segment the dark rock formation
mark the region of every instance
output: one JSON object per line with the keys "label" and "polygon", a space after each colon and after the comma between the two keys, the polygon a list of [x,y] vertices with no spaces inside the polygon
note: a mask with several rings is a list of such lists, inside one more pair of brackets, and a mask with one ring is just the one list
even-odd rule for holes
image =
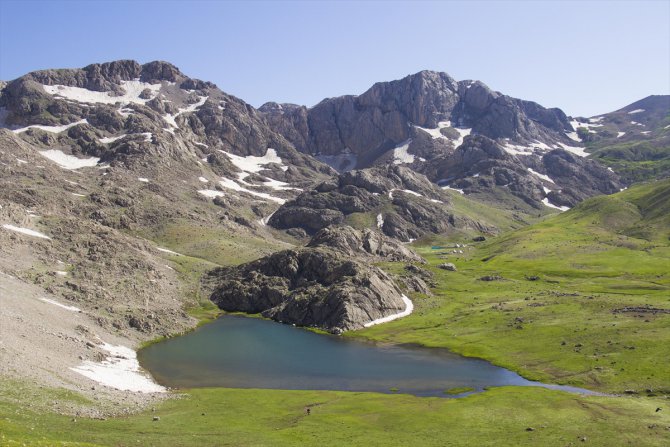
{"label": "dark rock formation", "polygon": [[269,221],[269,225],[279,229],[303,228],[310,235],[330,225],[339,225],[355,213],[366,214],[373,219],[377,218],[377,227],[386,235],[405,242],[422,236],[429,233],[441,233],[457,226],[467,226],[474,223],[455,217],[450,213],[447,195],[421,175],[405,167],[391,165],[387,166],[343,173],[335,181],[329,181],[321,184],[311,191],[307,191],[280,207]]}
{"label": "dark rock formation", "polygon": [[512,98],[491,90],[481,82],[463,81],[457,82],[445,73],[423,71],[396,81],[378,83],[359,96],[344,96],[325,100],[310,109],[288,104],[269,103],[259,108],[270,126],[294,144],[298,150],[316,155],[336,156],[349,151],[357,157],[355,167],[362,168],[370,166],[390,149],[414,136],[413,126],[436,128],[439,122],[450,121],[454,127],[471,128],[473,132],[493,138],[509,138],[517,142],[546,141],[568,141],[563,132],[572,130],[566,115],[558,109],[547,109],[535,103]]}
{"label": "dark rock formation", "polygon": [[405,307],[400,290],[386,273],[368,263],[357,260],[338,251],[319,247],[282,251],[256,261],[236,267],[220,268],[210,273],[210,280],[215,281],[218,285],[211,297],[212,301],[223,310],[256,313],[280,322],[305,326],[318,327],[334,333],[361,328],[370,321],[403,311]]}

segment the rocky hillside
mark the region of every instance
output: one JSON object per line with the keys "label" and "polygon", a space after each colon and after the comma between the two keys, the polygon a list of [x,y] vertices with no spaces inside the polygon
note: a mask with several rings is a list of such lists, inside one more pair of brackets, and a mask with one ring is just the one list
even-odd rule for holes
{"label": "rocky hillside", "polygon": [[[456,81],[445,73],[423,71],[397,81],[377,83],[361,95],[327,99],[311,108],[287,104],[267,103],[259,109],[270,126],[294,144],[300,151],[311,154],[341,171],[387,164],[407,165],[418,172],[426,173],[431,181],[463,190],[467,193],[478,191],[492,199],[497,194],[487,194],[492,186],[505,186],[507,191],[532,207],[541,208],[545,205],[563,209],[595,194],[608,194],[619,190],[621,186],[616,175],[597,168],[596,164],[580,160],[588,155],[574,128],[575,123],[559,109],[547,109],[535,103],[510,97],[494,91],[479,81]],[[483,167],[487,178],[476,179],[483,171],[470,164],[473,146],[478,148],[496,146],[495,155],[488,154]],[[557,178],[543,179],[557,169],[556,154],[560,154],[562,174],[556,173]],[[568,183],[563,181],[567,172],[574,176]],[[469,134],[480,138],[467,143]],[[597,171],[597,179],[590,178]]]}
{"label": "rocky hillside", "polygon": [[[249,260],[288,246],[270,234],[264,220],[281,204],[333,174],[331,168],[298,151],[280,135],[271,130],[252,107],[218,89],[214,84],[187,77],[171,64],[157,61],[142,65],[132,61],[117,61],[78,69],[35,71],[3,85],[0,94],[0,209],[2,272],[41,287],[61,301],[81,309],[100,327],[139,340],[181,331],[195,323],[184,310],[199,305],[173,264],[166,261],[184,255],[204,257],[212,266]],[[163,242],[184,253],[179,254],[162,246]]]}
{"label": "rocky hillside", "polygon": [[335,179],[321,183],[313,189],[302,193],[294,199],[281,206],[269,219],[268,224],[278,229],[284,229],[297,236],[312,234],[331,225],[350,224],[362,227],[377,228],[387,235],[403,242],[410,242],[428,234],[441,234],[457,228],[468,228],[483,232],[492,232],[496,229],[458,216],[451,209],[448,195],[425,177],[406,167],[390,165],[342,173]]}
{"label": "rocky hillside", "polygon": [[588,151],[592,153],[594,158],[610,166],[628,183],[649,179],[667,178],[670,174],[670,96],[655,95],[645,98],[616,111],[587,119],[577,118],[573,123],[577,130],[577,138],[584,142]]}

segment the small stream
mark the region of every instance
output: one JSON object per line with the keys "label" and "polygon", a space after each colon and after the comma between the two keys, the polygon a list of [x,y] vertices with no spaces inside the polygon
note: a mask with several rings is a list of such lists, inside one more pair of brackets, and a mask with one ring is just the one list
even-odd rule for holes
{"label": "small stream", "polygon": [[188,334],[151,345],[138,353],[141,365],[149,371],[160,384],[174,388],[213,387],[306,390],[334,390],[408,393],[418,396],[448,396],[445,390],[470,386],[477,393],[487,387],[510,385],[543,387],[587,394],[597,394],[586,390],[566,386],[550,385],[529,381],[513,372],[479,359],[463,357],[443,349],[377,345],[372,343],[335,336],[317,334],[307,330],[260,319],[227,315]]}

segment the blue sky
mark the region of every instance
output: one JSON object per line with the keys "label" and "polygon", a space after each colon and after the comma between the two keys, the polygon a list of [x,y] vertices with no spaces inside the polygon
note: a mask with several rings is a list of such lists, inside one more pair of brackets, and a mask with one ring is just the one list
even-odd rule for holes
{"label": "blue sky", "polygon": [[166,60],[178,66],[186,75],[214,82],[222,89],[256,106],[270,100],[312,105],[326,97],[362,93],[375,82],[393,80],[424,69],[445,71],[458,80],[475,78],[508,95],[533,100],[547,107],[561,107],[567,114],[590,116],[610,111],[651,94],[670,94],[670,0],[648,1],[412,1],[338,1],[267,2],[259,1],[28,1],[0,0],[0,79],[9,80],[36,69],[76,67],[117,59]]}

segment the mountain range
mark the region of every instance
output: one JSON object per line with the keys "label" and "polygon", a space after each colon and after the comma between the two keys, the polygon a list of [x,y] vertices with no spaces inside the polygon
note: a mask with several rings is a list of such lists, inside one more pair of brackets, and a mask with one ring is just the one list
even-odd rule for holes
{"label": "mountain range", "polygon": [[[192,79],[167,62],[140,63],[124,60],[73,69],[40,70],[0,84],[0,269],[0,283],[19,284],[86,313],[98,340],[124,336],[134,343],[187,330],[196,323],[189,311],[215,305],[225,310],[260,313],[276,320],[338,332],[355,329],[403,310],[405,292],[430,293],[430,275],[418,265],[423,261],[408,244],[442,235],[484,239],[572,208],[590,197],[616,193],[639,181],[666,178],[670,172],[670,96],[651,96],[613,112],[589,118],[567,116],[563,111],[498,93],[479,81],[456,81],[445,73],[423,71],[392,82],[379,82],[362,94],[325,99],[313,107],[269,102],[257,109],[206,81]],[[387,260],[408,263],[414,275],[391,275],[371,263]],[[74,343],[65,358],[72,361],[92,355]],[[75,382],[71,372],[60,381]],[[80,330],[82,340],[94,332]],[[36,366],[28,361],[19,371]],[[48,342],[32,349],[49,349]]]}

